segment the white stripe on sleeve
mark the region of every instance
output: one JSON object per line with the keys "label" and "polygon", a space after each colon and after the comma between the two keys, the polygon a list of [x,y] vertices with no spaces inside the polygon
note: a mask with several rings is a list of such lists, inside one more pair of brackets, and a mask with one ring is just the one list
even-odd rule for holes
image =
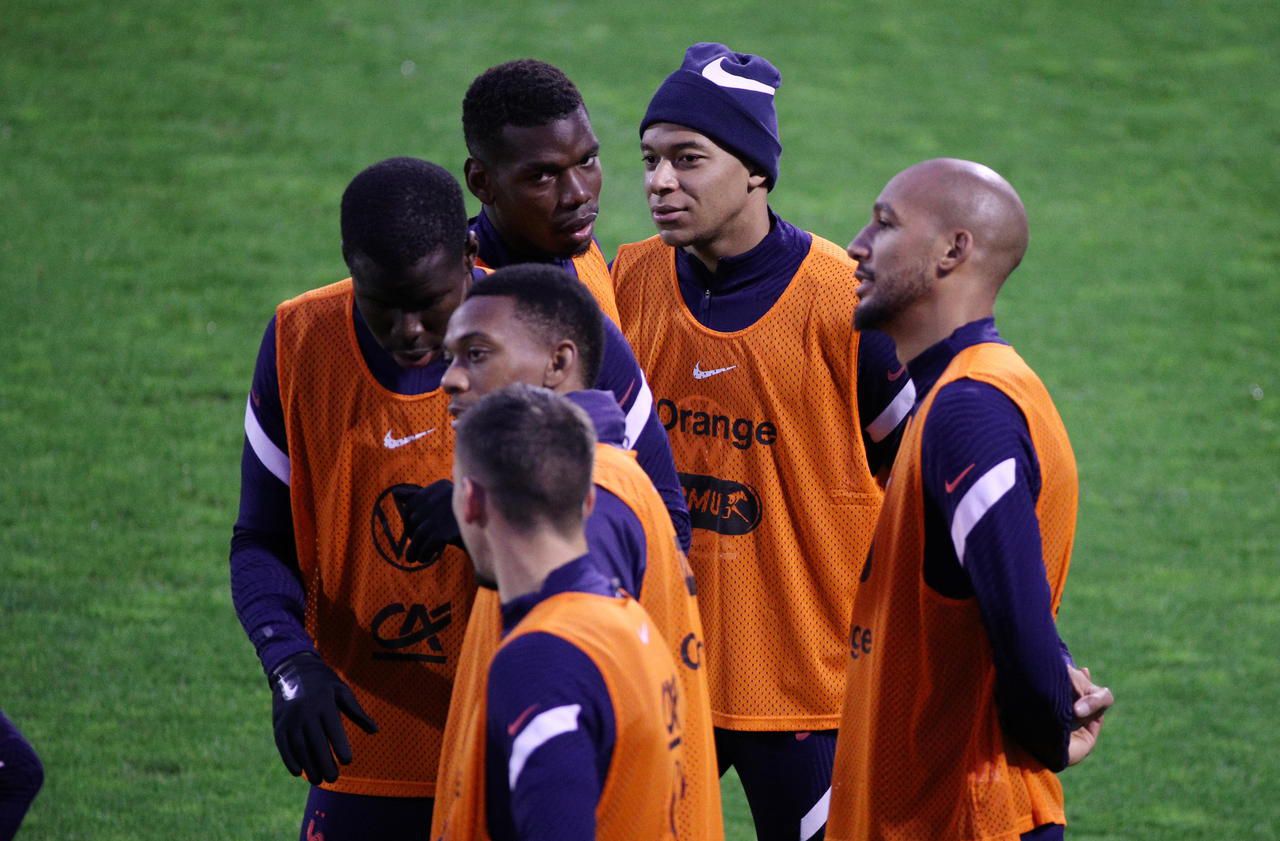
{"label": "white stripe on sleeve", "polygon": [[639,389],[632,407],[626,414],[625,421],[625,438],[623,444],[624,448],[634,449],[638,440],[649,418],[653,403],[652,393],[642,372],[641,372]]}
{"label": "white stripe on sleeve", "polygon": [[287,486],[290,482],[290,462],[288,457],[269,437],[261,426],[253,410],[251,398],[246,401],[246,409],[244,425],[245,433],[253,451],[265,468]]}
{"label": "white stripe on sleeve", "polygon": [[897,428],[902,421],[909,413],[915,402],[916,396],[916,390],[913,382],[909,379],[892,401],[873,422],[866,427],[867,433],[875,444],[883,440]]}
{"label": "white stripe on sleeve", "polygon": [[508,769],[509,789],[514,792],[519,776],[531,754],[552,738],[578,729],[578,720],[581,709],[581,704],[572,704],[549,709],[533,718],[514,741]]}
{"label": "white stripe on sleeve", "polygon": [[991,468],[972,485],[961,500],[953,516],[950,533],[959,562],[964,565],[964,551],[968,535],[985,514],[1013,487],[1016,481],[1016,460],[1011,457]]}
{"label": "white stripe on sleeve", "polygon": [[832,788],[828,787],[826,791],[816,803],[801,820],[799,837],[800,841],[808,841],[812,838],[824,827],[827,821]]}

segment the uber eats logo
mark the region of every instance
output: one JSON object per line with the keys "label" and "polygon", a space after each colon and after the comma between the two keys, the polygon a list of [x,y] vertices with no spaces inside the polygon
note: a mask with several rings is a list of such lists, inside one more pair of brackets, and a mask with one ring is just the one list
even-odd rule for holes
{"label": "uber eats logo", "polygon": [[759,524],[761,517],[761,506],[758,494],[750,485],[700,474],[678,473],[686,499],[686,504],[690,514],[692,526],[726,535],[741,535],[751,532]]}

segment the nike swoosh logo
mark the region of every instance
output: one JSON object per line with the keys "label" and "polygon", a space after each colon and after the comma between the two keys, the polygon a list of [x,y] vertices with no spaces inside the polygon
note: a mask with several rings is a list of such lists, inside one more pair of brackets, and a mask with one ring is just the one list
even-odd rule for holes
{"label": "nike swoosh logo", "polygon": [[401,438],[394,437],[391,430],[388,430],[383,440],[384,446],[388,449],[396,449],[428,435],[436,430],[433,428]]}
{"label": "nike swoosh logo", "polygon": [[700,380],[708,378],[734,369],[739,366],[733,365],[716,369],[706,370],[700,369],[700,361],[695,363],[693,374],[694,378]]}
{"label": "nike swoosh logo", "polygon": [[947,494],[952,493],[958,485],[971,470],[976,466],[972,463],[962,471],[954,480],[945,482],[945,490]]}
{"label": "nike swoosh logo", "polygon": [[906,371],[905,365],[902,365],[897,371],[889,372],[887,374],[888,382],[896,382]]}
{"label": "nike swoosh logo", "polygon": [[523,726],[529,717],[540,705],[538,704],[533,704],[523,711],[511,724],[507,726],[507,731],[509,736],[514,737]]}
{"label": "nike swoosh logo", "polygon": [[625,405],[630,398],[635,388],[637,382],[634,378],[629,385],[626,391],[618,401],[619,405]]}
{"label": "nike swoosh logo", "polygon": [[764,83],[754,80],[731,74],[722,67],[725,57],[723,56],[706,65],[702,70],[702,76],[720,87],[731,88],[761,93],[774,96],[776,89]]}

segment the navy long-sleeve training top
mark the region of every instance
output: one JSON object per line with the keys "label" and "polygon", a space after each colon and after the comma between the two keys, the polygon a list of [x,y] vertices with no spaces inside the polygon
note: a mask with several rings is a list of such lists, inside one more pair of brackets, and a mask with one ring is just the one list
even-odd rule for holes
{"label": "navy long-sleeve training top", "polygon": [[[613,493],[596,485],[596,506],[584,525],[591,558],[615,588],[621,588],[638,600],[641,594],[647,562],[647,544],[642,524],[632,509]],[[585,411],[591,419],[595,428],[598,442],[623,448],[625,433],[625,417],[613,394],[602,390],[587,390],[569,393],[565,396]]]}
{"label": "navy long-sleeve training top", "polygon": [[[275,317],[267,325],[258,355],[245,417],[246,435],[242,453],[240,510],[231,541],[230,566],[233,600],[239,618],[268,674],[292,654],[315,650],[304,624],[305,599],[296,557],[288,476],[288,449],[276,367]],[[632,511],[610,492],[597,493],[597,513],[587,523],[588,538],[607,575],[638,598],[643,584],[645,543],[642,527]],[[441,360],[421,368],[402,368],[381,348],[354,306],[353,321],[363,359],[381,385],[399,394],[421,394],[437,389],[448,365]],[[570,396],[592,417],[600,441],[620,447],[627,443],[627,420],[611,392],[585,391]]]}
{"label": "navy long-sleeve training top", "polygon": [[[679,482],[668,439],[658,417],[651,392],[633,352],[618,326],[604,317],[605,343],[602,356],[602,369],[595,388],[613,392],[626,417],[627,446],[636,451],[638,462],[648,475],[662,498],[671,518],[682,550],[687,551],[691,541],[691,523],[684,495]],[[541,262],[558,266],[577,278],[577,270],[572,260],[514,254],[504,242],[496,228],[483,211],[469,223],[478,240],[480,257],[486,265],[494,269],[521,262]]]}
{"label": "navy long-sleeve training top", "polygon": [[[1073,692],[1065,664],[1067,659],[1054,622],[1035,507],[1042,483],[1039,464],[1025,419],[1015,403],[993,385],[963,379],[944,385],[935,399],[921,440],[925,522],[924,579],[939,594],[956,599],[976,598],[991,645],[996,672],[997,704],[1005,731],[1047,767],[1057,771],[1065,767],[1073,717]],[[908,368],[923,401],[952,359],[963,349],[982,342],[1003,342],[991,318],[968,323],[912,360]],[[1012,481],[1008,481],[1008,462],[1013,464]]]}
{"label": "navy long-sleeve training top", "polygon": [[[523,841],[589,841],[595,837],[595,811],[611,763],[616,737],[614,710],[602,675],[590,657],[564,639],[537,631],[523,636],[499,651],[490,668],[487,697],[486,740],[486,816],[490,836],[496,841],[519,838]],[[537,604],[554,595],[572,591],[614,596],[616,590],[599,570],[604,563],[588,554],[552,571],[539,591],[501,605],[504,634],[510,632]],[[580,707],[572,718],[557,715],[557,711]]]}
{"label": "navy long-sleeve training top", "polygon": [[[719,260],[714,273],[696,257],[681,249],[676,249],[676,272],[682,296],[688,309],[702,325],[719,332],[733,332],[747,328],[764,316],[784,293],[811,248],[812,236],[770,212],[770,229],[765,238],[748,252]],[[905,420],[915,400],[916,390],[903,365],[898,361],[892,340],[878,331],[863,331],[857,361],[857,399],[870,471],[878,475],[892,464]],[[849,281],[855,283],[851,271]]]}

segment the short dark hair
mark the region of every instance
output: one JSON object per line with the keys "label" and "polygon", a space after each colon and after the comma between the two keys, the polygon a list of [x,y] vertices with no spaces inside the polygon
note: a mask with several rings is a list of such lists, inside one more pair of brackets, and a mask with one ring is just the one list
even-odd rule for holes
{"label": "short dark hair", "polygon": [[358,174],[345,189],[341,202],[341,230],[343,254],[348,263],[354,253],[362,253],[384,270],[401,270],[444,247],[461,258],[467,238],[467,217],[460,185],[448,171],[433,163],[411,157],[395,157],[373,164]]}
{"label": "short dark hair", "polygon": [[492,67],[474,79],[464,96],[462,121],[466,146],[471,156],[483,159],[498,151],[496,147],[503,129],[509,125],[524,127],[542,126],[570,115],[579,108],[586,109],[581,95],[574,83],[558,68],[536,59],[521,59]]}
{"label": "short dark hair", "polygon": [[563,533],[582,525],[582,505],[591,487],[596,438],[592,422],[583,410],[547,389],[517,383],[485,396],[462,416],[456,426],[456,454],[465,475],[472,475],[491,497],[496,508],[514,527],[526,532],[547,523]]}
{"label": "short dark hair", "polygon": [[472,284],[467,297],[508,297],[513,299],[515,315],[533,329],[549,343],[563,339],[572,340],[578,350],[584,387],[592,388],[601,371],[604,342],[603,316],[598,304],[585,285],[556,265],[528,263],[505,267]]}

